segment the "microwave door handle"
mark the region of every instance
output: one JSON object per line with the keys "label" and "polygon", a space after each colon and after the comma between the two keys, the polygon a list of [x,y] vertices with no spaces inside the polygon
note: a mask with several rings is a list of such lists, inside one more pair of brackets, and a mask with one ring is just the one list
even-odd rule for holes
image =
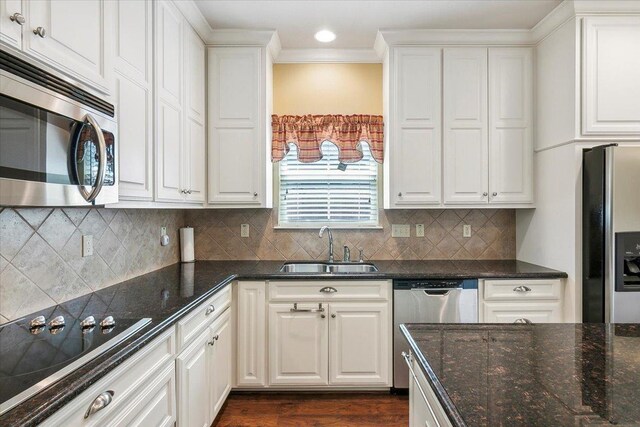
{"label": "microwave door handle", "polygon": [[98,156],[99,160],[98,169],[98,173],[95,184],[92,191],[85,197],[88,202],[93,202],[96,198],[102,189],[105,177],[107,157],[106,154],[106,142],[102,131],[96,120],[89,114],[87,114],[84,121],[92,126],[96,133],[98,141]]}

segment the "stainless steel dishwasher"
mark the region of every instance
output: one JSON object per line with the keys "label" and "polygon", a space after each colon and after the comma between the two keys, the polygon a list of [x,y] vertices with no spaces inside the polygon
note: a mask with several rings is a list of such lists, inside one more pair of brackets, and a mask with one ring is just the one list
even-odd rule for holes
{"label": "stainless steel dishwasher", "polygon": [[478,309],[477,280],[473,279],[461,280],[454,280],[413,279],[409,280],[393,280],[393,300],[394,346],[393,350],[394,364],[394,389],[407,389],[409,384],[408,370],[402,355],[403,350],[408,353],[409,347],[405,339],[399,329],[399,325],[405,323],[478,323]]}

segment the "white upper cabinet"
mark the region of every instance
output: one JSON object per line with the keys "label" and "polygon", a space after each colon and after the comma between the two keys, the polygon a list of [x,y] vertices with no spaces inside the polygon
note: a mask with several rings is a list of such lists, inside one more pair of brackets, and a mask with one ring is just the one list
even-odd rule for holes
{"label": "white upper cabinet", "polygon": [[491,203],[533,203],[533,152],[532,129],[532,52],[530,48],[489,48],[489,199]]}
{"label": "white upper cabinet", "polygon": [[105,93],[110,93],[110,67],[112,68],[110,57],[110,39],[113,25],[109,18],[111,13],[108,9],[113,6],[114,2],[103,0],[39,0],[23,2],[23,12],[27,22],[23,25],[22,48],[25,53]]}
{"label": "white upper cabinet", "polygon": [[156,38],[155,58],[156,140],[156,200],[167,202],[201,202],[205,201],[206,183],[205,157],[204,86],[204,44],[195,33],[174,5],[168,1],[154,2],[156,8],[155,17]]}
{"label": "white upper cabinet", "polygon": [[265,70],[268,52],[262,47],[211,47],[209,51],[209,158],[208,162],[209,180],[209,193],[208,202],[213,205],[249,207],[268,207],[267,181],[266,115],[268,108],[266,101],[267,74]]}
{"label": "white upper cabinet", "polygon": [[22,21],[26,20],[22,8],[22,4],[21,0],[0,0],[0,42],[13,48],[20,49],[22,45],[22,27],[27,23]]}
{"label": "white upper cabinet", "polygon": [[621,134],[640,134],[640,16],[610,16],[608,17],[585,17],[583,21],[583,42],[582,131],[584,135]]}
{"label": "white upper cabinet", "polygon": [[444,204],[480,204],[488,202],[488,151],[487,50],[483,48],[446,48],[444,52],[444,86],[443,113],[444,133],[443,137],[444,153]]}
{"label": "white upper cabinet", "polygon": [[392,101],[391,109],[393,117],[389,134],[392,142],[389,146],[390,176],[389,199],[392,207],[406,207],[439,204],[441,199],[441,48],[399,48],[394,51],[391,81]]}
{"label": "white upper cabinet", "polygon": [[151,200],[153,196],[153,85],[152,77],[153,69],[152,37],[153,33],[153,14],[151,1],[120,1],[114,3],[115,30],[113,40],[114,66],[114,100],[117,106],[116,111],[118,123],[119,157],[119,194],[121,200]]}

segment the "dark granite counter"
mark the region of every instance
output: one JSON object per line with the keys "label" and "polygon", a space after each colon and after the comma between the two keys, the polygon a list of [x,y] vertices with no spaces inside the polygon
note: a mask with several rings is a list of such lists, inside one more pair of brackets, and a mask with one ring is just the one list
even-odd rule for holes
{"label": "dark granite counter", "polygon": [[401,327],[424,374],[454,426],[539,426],[616,425],[640,426],[640,324],[552,324],[512,325],[410,324]]}
{"label": "dark granite counter", "polygon": [[125,318],[132,317],[148,317],[152,319],[151,324],[121,343],[1,416],[0,425],[35,425],[45,419],[119,365],[141,348],[171,326],[180,318],[227,284],[236,279],[255,280],[296,279],[335,279],[456,278],[560,278],[568,277],[564,273],[516,260],[462,261],[374,261],[380,271],[369,274],[295,274],[278,272],[283,263],[279,261],[203,261],[185,265],[176,264],[92,293],[31,315],[31,317],[41,314],[48,318],[53,310],[64,311],[75,317],[85,313],[108,311],[113,315]]}

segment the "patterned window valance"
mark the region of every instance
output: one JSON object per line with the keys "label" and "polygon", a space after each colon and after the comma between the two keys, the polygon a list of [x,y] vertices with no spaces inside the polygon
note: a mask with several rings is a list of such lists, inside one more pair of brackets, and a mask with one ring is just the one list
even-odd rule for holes
{"label": "patterned window valance", "polygon": [[335,144],[339,150],[339,160],[344,163],[353,163],[362,159],[363,155],[360,143],[363,141],[368,143],[373,157],[378,163],[382,163],[384,154],[383,143],[384,137],[382,116],[370,115],[318,115],[293,116],[289,115],[282,116],[272,115],[272,161],[277,162],[283,159],[289,151],[289,143],[297,144],[298,150],[298,160],[307,163],[311,163],[322,159],[321,144],[325,141],[329,141]]}

